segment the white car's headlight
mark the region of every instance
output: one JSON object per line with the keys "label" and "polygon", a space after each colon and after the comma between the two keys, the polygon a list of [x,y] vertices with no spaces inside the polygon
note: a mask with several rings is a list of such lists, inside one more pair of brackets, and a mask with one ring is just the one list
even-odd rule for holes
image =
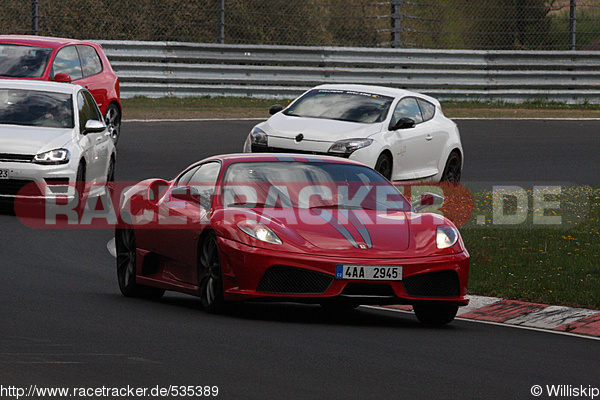
{"label": "white car's headlight", "polygon": [[459,235],[458,231],[454,228],[447,225],[439,225],[436,230],[436,241],[438,249],[443,249],[451,247],[458,242]]}
{"label": "white car's headlight", "polygon": [[33,162],[38,164],[53,165],[64,164],[68,163],[69,159],[69,151],[66,149],[57,149],[35,155]]}
{"label": "white car's headlight", "polygon": [[250,141],[252,145],[254,145],[267,146],[268,142],[268,135],[261,129],[256,127],[255,126],[250,133]]}
{"label": "white car's headlight", "polygon": [[269,228],[260,222],[248,220],[244,220],[237,224],[238,228],[250,236],[262,241],[273,244],[282,244],[281,239]]}
{"label": "white car's headlight", "polygon": [[358,149],[366,147],[372,144],[373,139],[346,139],[335,142],[328,150],[329,153],[349,155]]}

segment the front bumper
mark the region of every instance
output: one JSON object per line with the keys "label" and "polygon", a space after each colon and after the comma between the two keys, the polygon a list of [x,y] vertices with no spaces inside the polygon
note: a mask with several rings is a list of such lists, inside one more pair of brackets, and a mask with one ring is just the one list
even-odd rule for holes
{"label": "front bumper", "polygon": [[59,165],[44,165],[31,163],[1,162],[0,169],[8,170],[9,176],[7,179],[0,179],[0,200],[13,200],[17,197],[34,200],[42,200],[50,198],[65,198],[69,200],[73,198],[73,189],[75,185],[77,170],[71,166],[71,163]]}
{"label": "front bumper", "polygon": [[[292,301],[315,303],[331,300],[342,300],[362,304],[413,304],[425,301],[435,301],[458,305],[468,305],[467,290],[469,267],[469,258],[466,252],[450,255],[413,258],[379,259],[334,257],[280,252],[253,247],[220,237],[219,242],[224,280],[224,295],[226,300],[245,300],[250,299]],[[380,281],[344,279],[336,279],[335,274],[337,264],[384,265],[403,266],[403,281]]]}

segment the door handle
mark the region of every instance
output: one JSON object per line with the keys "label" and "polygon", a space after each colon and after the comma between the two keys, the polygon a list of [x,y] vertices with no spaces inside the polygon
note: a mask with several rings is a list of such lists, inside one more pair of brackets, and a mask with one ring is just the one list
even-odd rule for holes
{"label": "door handle", "polygon": [[433,137],[431,135],[427,135],[426,138],[427,141],[431,141]]}

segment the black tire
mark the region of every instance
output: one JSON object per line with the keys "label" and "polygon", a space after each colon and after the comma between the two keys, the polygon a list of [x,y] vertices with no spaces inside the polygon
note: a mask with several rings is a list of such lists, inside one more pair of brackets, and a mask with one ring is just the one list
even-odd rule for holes
{"label": "black tire", "polygon": [[375,170],[385,177],[386,179],[391,180],[392,172],[392,161],[388,154],[381,154],[378,158],[378,159],[375,166]]}
{"label": "black tire", "polygon": [[219,251],[216,234],[211,231],[203,240],[200,257],[200,295],[203,309],[210,313],[222,313],[229,310],[223,298],[223,286],[222,271]]}
{"label": "black tire", "polygon": [[119,139],[121,131],[121,120],[122,116],[118,106],[113,103],[109,105],[105,114],[104,118],[112,139],[114,144],[116,145]]}
{"label": "black tire", "polygon": [[86,196],[86,170],[85,165],[82,161],[77,170],[75,186],[77,198],[77,207],[74,209],[81,214],[85,208],[87,199]]}
{"label": "black tire", "polygon": [[106,180],[105,191],[104,195],[105,200],[111,201],[113,197],[115,188],[115,163],[114,158],[111,158],[108,169],[107,174]]}
{"label": "black tire", "polygon": [[123,295],[127,297],[134,297],[156,299],[162,297],[165,291],[164,289],[141,285],[136,282],[136,248],[135,231],[130,227],[123,229],[117,229],[115,232],[115,242],[117,254],[117,276],[120,290]]}
{"label": "black tire", "polygon": [[458,306],[447,305],[443,304],[415,304],[413,307],[415,314],[419,321],[425,325],[432,326],[443,326],[453,321],[458,311]]}
{"label": "black tire", "polygon": [[456,183],[460,182],[462,169],[462,163],[460,155],[456,151],[450,152],[450,154],[445,166],[443,174],[441,180],[443,182],[456,182]]}

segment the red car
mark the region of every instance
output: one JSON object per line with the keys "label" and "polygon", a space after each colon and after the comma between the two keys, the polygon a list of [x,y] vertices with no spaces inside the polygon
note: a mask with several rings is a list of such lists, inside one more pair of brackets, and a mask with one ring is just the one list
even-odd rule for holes
{"label": "red car", "polygon": [[[437,214],[415,212],[425,204],[411,205],[402,194],[381,175],[363,164],[336,157],[282,154],[237,154],[211,157],[190,166],[171,181],[152,179],[142,181],[122,194],[119,209],[120,223],[115,233],[118,280],[121,292],[126,296],[159,298],[167,289],[200,296],[204,308],[210,312],[220,312],[246,300],[306,302],[338,309],[348,309],[363,305],[411,304],[419,320],[425,324],[440,325],[453,321],[459,306],[468,304],[467,291],[469,255],[455,226],[447,219]],[[419,202],[432,201],[431,194]],[[441,205],[439,197],[433,204]]]}
{"label": "red car", "polygon": [[100,45],[95,43],[85,41],[47,37],[32,36],[0,35],[0,78],[44,80],[48,81],[71,82],[81,85],[88,89],[96,101],[104,117],[114,142],[118,141],[120,132],[122,111],[120,99],[119,81]]}

